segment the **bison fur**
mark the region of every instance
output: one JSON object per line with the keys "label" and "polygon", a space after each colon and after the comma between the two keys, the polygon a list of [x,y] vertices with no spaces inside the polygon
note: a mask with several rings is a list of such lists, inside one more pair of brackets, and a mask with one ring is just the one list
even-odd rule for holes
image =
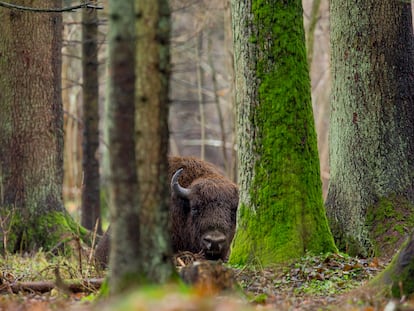
{"label": "bison fur", "polygon": [[[169,157],[169,177],[171,189],[169,211],[169,231],[172,249],[175,254],[184,251],[201,254],[208,260],[228,260],[230,245],[235,233],[236,225],[236,217],[239,197],[237,185],[224,176],[217,167],[210,163],[193,157]],[[95,254],[97,261],[104,265],[108,263],[110,239],[110,228],[98,244]]]}

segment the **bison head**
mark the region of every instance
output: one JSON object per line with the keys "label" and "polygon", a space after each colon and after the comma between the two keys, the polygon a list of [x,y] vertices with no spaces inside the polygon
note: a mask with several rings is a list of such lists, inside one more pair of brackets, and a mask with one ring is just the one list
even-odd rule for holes
{"label": "bison head", "polygon": [[172,198],[179,198],[181,201],[178,208],[183,209],[178,213],[174,213],[171,217],[181,217],[186,218],[171,222],[177,224],[182,224],[183,228],[172,228],[172,231],[181,230],[181,234],[185,235],[188,240],[188,244],[182,250],[186,250],[197,253],[202,252],[206,259],[214,260],[221,259],[226,260],[229,254],[230,244],[235,234],[236,220],[236,216],[238,204],[238,190],[237,186],[222,176],[217,174],[213,174],[194,179],[188,187],[181,186],[179,182],[179,178],[183,171],[183,168],[176,171],[171,180]]}

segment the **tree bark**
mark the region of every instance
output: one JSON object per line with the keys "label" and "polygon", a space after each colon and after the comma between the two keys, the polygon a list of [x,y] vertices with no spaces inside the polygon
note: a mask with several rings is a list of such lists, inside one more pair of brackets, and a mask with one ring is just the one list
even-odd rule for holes
{"label": "tree bark", "polygon": [[[0,30],[1,41],[0,48],[0,90],[0,208],[3,249],[10,251],[44,249],[51,249],[76,226],[64,208],[62,198],[63,164],[63,114],[61,96],[61,58],[62,36],[62,19],[60,14],[23,12],[0,8],[1,25]],[[36,4],[46,7],[50,6],[57,7],[61,6],[61,1],[49,1],[43,0]],[[19,5],[30,5],[31,1],[20,0]]]}
{"label": "tree bark", "polygon": [[102,234],[100,206],[100,182],[98,153],[99,143],[99,112],[98,105],[99,93],[98,70],[98,18],[96,9],[83,9],[82,14],[82,51],[83,85],[82,83],[83,97],[83,159],[82,163],[83,171],[82,200],[82,210],[81,225],[92,231],[97,223],[97,233]]}
{"label": "tree bark", "polygon": [[400,298],[404,296],[408,297],[414,293],[414,232],[412,232],[392,261],[386,269],[372,280],[368,285],[381,290],[390,291],[384,294],[390,294],[394,297],[398,297]]}
{"label": "tree bark", "polygon": [[139,259],[141,265],[147,281],[157,283],[165,281],[171,276],[173,269],[171,261],[171,250],[168,232],[169,193],[168,166],[168,145],[169,139],[168,120],[169,102],[170,52],[170,30],[171,26],[168,0],[159,0],[151,2],[143,0],[136,0],[137,10],[139,18],[137,24],[137,61],[136,72],[137,76],[136,87],[136,149],[139,198],[141,208],[140,217],[140,227],[141,233],[140,246],[142,250]]}
{"label": "tree bark", "polygon": [[141,278],[141,269],[139,261],[141,249],[139,249],[140,231],[139,213],[140,209],[137,192],[138,188],[135,152],[135,141],[134,137],[135,129],[134,115],[135,111],[135,51],[136,37],[135,24],[136,20],[134,0],[110,0],[109,5],[109,31],[108,35],[109,49],[109,94],[108,117],[109,157],[111,174],[110,178],[111,204],[111,240],[109,285],[111,293],[118,293],[128,288],[137,286]]}
{"label": "tree bark", "polygon": [[309,250],[316,253],[336,250],[328,225],[323,207],[316,138],[311,104],[309,71],[307,65],[301,1],[279,2],[268,2],[259,0],[245,1],[232,0],[236,82],[240,200],[238,227],[230,259],[232,263],[244,264],[248,262],[264,265],[299,257]]}
{"label": "tree bark", "polygon": [[384,1],[366,0],[357,2],[332,0],[331,5],[331,23],[332,73],[333,77],[330,137],[330,182],[326,206],[331,228],[339,247],[351,254],[366,256],[374,253],[394,253],[394,247],[398,247],[398,242],[405,233],[403,227],[409,220],[412,228],[413,222],[409,217],[413,210],[414,144],[414,87],[413,83],[414,71],[414,52],[410,3],[402,1]]}

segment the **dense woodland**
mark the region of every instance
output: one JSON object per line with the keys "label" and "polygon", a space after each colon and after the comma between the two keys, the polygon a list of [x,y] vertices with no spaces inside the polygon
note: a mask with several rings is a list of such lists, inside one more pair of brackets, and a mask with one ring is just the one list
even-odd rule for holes
{"label": "dense woodland", "polygon": [[[128,310],[140,304],[155,309],[153,294],[168,302],[171,294],[186,298],[173,299],[180,309],[204,304],[205,308],[255,308],[261,304],[277,309],[359,308],[363,310],[413,308],[414,280],[414,53],[412,5],[405,1],[296,0],[288,2],[269,2],[258,0],[203,1],[133,0],[84,1],[66,0],[0,2],[0,273],[0,292],[8,293],[0,307],[20,309],[17,297],[24,290],[34,293],[59,290],[65,307],[73,307],[76,299],[71,292],[92,293],[87,309],[101,308],[107,298],[129,297]],[[170,178],[168,156],[194,156],[215,164],[222,174],[239,186],[237,226],[227,262],[204,260],[202,252],[173,254],[169,232]],[[105,269],[94,261],[95,247],[110,224],[109,268]],[[19,271],[47,263],[38,275],[17,276]],[[37,302],[25,295],[24,310],[36,308]],[[213,299],[224,290],[232,297],[224,302]],[[44,308],[54,309],[49,296],[43,296]],[[327,295],[326,283],[342,290]],[[189,286],[182,290],[180,280]]]}

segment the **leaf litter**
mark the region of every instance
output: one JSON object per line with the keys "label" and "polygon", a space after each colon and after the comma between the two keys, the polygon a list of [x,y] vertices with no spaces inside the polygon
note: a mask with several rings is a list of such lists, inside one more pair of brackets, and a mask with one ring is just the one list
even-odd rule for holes
{"label": "leaf litter", "polygon": [[237,278],[251,302],[265,304],[281,310],[316,310],[335,305],[341,301],[343,294],[359,287],[374,276],[386,266],[376,258],[362,259],[340,254],[329,254],[327,255],[313,256],[309,255],[305,256],[298,261],[285,265],[280,265],[265,269],[239,269]]}
{"label": "leaf litter", "polygon": [[[343,254],[331,254],[316,256],[307,255],[297,261],[262,269],[250,267],[233,267],[221,263],[210,264],[202,261],[196,254],[192,260],[189,254],[179,260],[179,269],[185,269],[193,265],[197,267],[195,276],[202,275],[203,286],[194,286],[183,293],[181,288],[166,286],[161,294],[147,296],[143,290],[137,292],[129,299],[121,299],[124,304],[129,300],[134,306],[125,307],[124,310],[252,310],[380,310],[414,310],[414,300],[396,301],[381,297],[364,289],[363,285],[385,267],[385,263],[376,258],[364,259],[351,257]],[[100,301],[92,302],[98,291],[92,291],[93,295],[88,297],[89,292],[81,293],[67,293],[58,288],[46,293],[31,292],[3,293],[0,297],[0,310],[20,310],[24,311],[51,310],[118,310],[117,302]],[[63,279],[77,277],[75,264],[71,265],[65,260],[49,260],[37,255],[30,261],[23,261],[16,264],[15,260],[5,262],[0,260],[0,287],[16,281],[53,279],[53,271],[57,265],[61,265]],[[229,288],[226,275],[237,283],[237,289],[230,292],[211,291],[211,287],[205,286],[210,272],[212,284],[223,282]],[[88,269],[93,272],[88,277],[102,277],[103,273]],[[41,263],[37,268],[33,260]],[[194,273],[189,274],[194,278]]]}

